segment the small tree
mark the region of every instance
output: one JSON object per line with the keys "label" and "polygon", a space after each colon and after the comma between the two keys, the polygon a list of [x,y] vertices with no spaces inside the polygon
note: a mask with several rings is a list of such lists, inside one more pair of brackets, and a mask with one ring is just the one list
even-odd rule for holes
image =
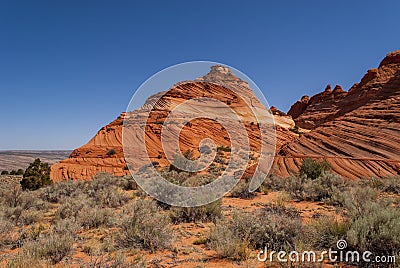
{"label": "small tree", "polygon": [[44,186],[49,185],[53,182],[50,178],[50,167],[48,163],[42,163],[39,158],[36,158],[29,166],[25,171],[23,175],[23,179],[20,182],[21,186],[23,190],[36,190]]}
{"label": "small tree", "polygon": [[116,154],[116,150],[114,149],[110,149],[107,153],[106,155],[109,156],[111,156]]}
{"label": "small tree", "polygon": [[330,170],[330,165],[325,161],[317,161],[310,158],[307,158],[303,160],[302,165],[299,171],[300,175],[301,176],[305,176],[310,179],[313,180],[317,179],[322,173]]}

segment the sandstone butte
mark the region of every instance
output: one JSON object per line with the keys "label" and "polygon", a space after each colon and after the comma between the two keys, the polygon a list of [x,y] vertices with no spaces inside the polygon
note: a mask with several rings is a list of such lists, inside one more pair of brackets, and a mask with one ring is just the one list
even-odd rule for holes
{"label": "sandstone butte", "polygon": [[[332,171],[349,179],[380,177],[400,174],[400,157],[398,152],[400,148],[400,50],[387,54],[377,69],[369,69],[360,82],[355,84],[347,91],[336,85],[333,90],[329,84],[324,91],[311,97],[304,96],[292,106],[287,115],[274,107],[270,109],[276,124],[276,141],[275,158],[270,173],[280,176],[287,176],[298,171],[303,159],[308,157],[325,160],[332,166]],[[234,110],[245,115],[247,111],[242,99],[247,99],[259,105],[247,83],[235,76],[227,67],[213,66],[208,74],[193,81],[186,81],[175,85],[157,104],[147,122],[146,141],[150,141],[147,149],[151,158],[162,166],[168,164],[160,144],[160,128],[169,110],[179,103],[192,98],[210,94],[221,101],[228,102]],[[72,152],[70,157],[51,166],[51,178],[55,181],[74,179],[89,179],[99,172],[106,172],[119,176],[129,174],[123,154],[122,145],[122,127],[126,113],[122,113],[118,118],[103,128],[86,144]],[[210,137],[219,145],[229,146],[230,142],[221,126],[210,120],[197,120],[192,121],[190,128],[185,126],[180,137],[181,151],[198,148],[200,139]],[[250,115],[243,118],[249,138],[251,148],[256,152],[259,148],[259,130]],[[138,119],[152,102],[153,96],[148,99],[141,109],[132,112]],[[221,86],[209,84],[217,82]]]}

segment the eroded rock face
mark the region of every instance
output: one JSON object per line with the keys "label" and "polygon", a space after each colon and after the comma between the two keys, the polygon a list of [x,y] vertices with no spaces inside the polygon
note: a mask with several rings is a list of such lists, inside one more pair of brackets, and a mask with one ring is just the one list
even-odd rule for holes
{"label": "eroded rock face", "polygon": [[[333,89],[328,85],[324,91],[311,97],[305,96],[291,107],[287,115],[272,106],[271,110],[276,124],[276,155],[271,173],[281,176],[288,176],[290,172],[297,173],[303,159],[309,157],[327,160],[331,165],[333,171],[349,179],[375,176],[382,177],[400,173],[400,98],[400,51],[389,53],[377,68],[369,70],[359,83],[353,85],[347,92],[337,85]],[[161,148],[160,139],[161,122],[173,107],[193,97],[206,96],[210,92],[220,100],[234,107],[243,117],[253,150],[257,151],[259,144],[259,131],[245,107],[243,100],[256,106],[260,105],[246,83],[238,78],[225,66],[213,66],[209,74],[195,80],[179,83],[156,104],[156,108],[149,120],[149,127],[145,137],[150,141],[148,149],[151,159],[163,165],[168,165]],[[52,179],[56,181],[67,179],[89,179],[98,172],[107,172],[120,176],[128,174],[122,151],[122,123],[126,114],[122,113],[115,121],[104,127],[85,145],[73,151],[70,157],[52,166]],[[184,129],[181,134],[181,151],[198,147],[198,142],[205,137],[210,137],[220,145],[229,146],[229,140],[218,124],[205,120],[195,120],[188,129]],[[157,95],[148,99],[141,109],[147,109],[153,106]],[[223,86],[210,86],[209,82],[217,82]],[[143,116],[143,111],[138,110],[134,116]],[[225,88],[234,88],[233,92]]]}
{"label": "eroded rock face", "polygon": [[[210,73],[193,81],[184,81],[173,86],[170,90],[151,96],[141,108],[127,114],[123,113],[115,121],[104,127],[85,145],[73,151],[69,158],[61,161],[51,167],[51,176],[54,181],[69,179],[89,179],[99,172],[106,172],[121,176],[129,173],[127,168],[122,149],[122,125],[125,118],[129,119],[132,126],[132,145],[130,150],[135,151],[135,144],[146,144],[147,153],[151,161],[158,162],[160,166],[169,165],[162,148],[161,141],[161,131],[165,119],[168,115],[177,105],[196,98],[212,98],[226,104],[238,114],[241,122],[245,125],[251,150],[257,154],[260,149],[260,131],[254,113],[265,108],[254,95],[247,83],[234,75],[226,66],[212,66]],[[219,123],[205,119],[197,119],[192,121],[182,129],[179,136],[181,152],[191,149],[196,153],[199,147],[200,141],[208,137],[219,146],[230,146],[229,136]],[[278,147],[286,143],[288,139],[294,139],[298,135],[286,129],[294,126],[294,122],[290,117],[275,109],[275,118],[279,118],[277,122],[277,131],[283,134],[277,138]],[[195,114],[199,107],[212,107],[209,111],[216,118],[222,116],[217,103],[210,103],[199,101],[189,108],[187,112]],[[139,133],[140,122],[146,119],[148,111],[151,111],[146,126],[146,134],[144,138],[133,133]],[[147,162],[138,160],[131,168],[138,169]],[[232,133],[241,139],[247,139],[247,137]],[[138,150],[139,159],[145,159]],[[225,122],[230,124],[229,118],[224,118]],[[271,144],[275,144],[275,141],[271,140]],[[274,152],[275,147],[270,150]]]}
{"label": "eroded rock face", "polygon": [[96,173],[105,172],[118,176],[122,176],[128,174],[128,172],[122,150],[122,126],[125,113],[122,113],[117,119],[99,130],[95,136],[86,144],[76,149],[71,153],[70,157],[59,162],[51,166],[51,177],[53,181],[57,181],[69,179],[91,179]]}
{"label": "eroded rock face", "polygon": [[312,130],[298,138],[295,142],[285,145],[278,151],[276,161],[276,173],[283,176],[288,175],[290,171],[296,172],[301,164],[301,160],[306,157],[323,158],[331,164],[333,171],[347,178],[368,178],[372,176],[382,177],[400,173],[400,156],[398,152],[400,147],[400,50],[387,55],[377,69],[371,69],[365,74],[360,83],[356,84],[347,92],[337,87],[331,92],[323,92],[316,95],[311,98],[307,107],[295,120],[296,124]]}

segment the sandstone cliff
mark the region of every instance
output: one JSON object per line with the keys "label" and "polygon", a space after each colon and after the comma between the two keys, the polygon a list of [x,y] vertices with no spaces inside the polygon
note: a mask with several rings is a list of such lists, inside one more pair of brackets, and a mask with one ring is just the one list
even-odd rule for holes
{"label": "sandstone cliff", "polygon": [[277,152],[276,167],[277,173],[284,176],[291,171],[297,171],[302,159],[306,157],[324,158],[330,163],[334,171],[348,178],[355,178],[376,176],[381,177],[400,173],[400,156],[398,152],[400,147],[400,51],[395,51],[387,55],[377,69],[372,69],[367,72],[362,79],[347,92],[338,87],[332,91],[327,90],[312,97],[306,103],[305,108],[299,109],[300,105],[297,103],[293,105],[288,114],[293,116],[297,125],[312,130],[297,139],[294,143],[287,144]]}
{"label": "sandstone cliff", "polygon": [[[51,178],[56,181],[67,179],[89,179],[98,172],[107,172],[121,176],[129,173],[122,151],[122,137],[123,119],[128,118],[132,127],[132,149],[135,154],[135,144],[146,144],[147,154],[152,161],[158,162],[161,167],[169,164],[163,151],[161,143],[161,129],[166,118],[173,109],[178,105],[194,98],[212,98],[226,104],[238,114],[241,122],[245,125],[247,136],[231,133],[244,141],[248,137],[251,149],[255,155],[259,155],[260,145],[260,131],[252,108],[256,112],[265,108],[254,95],[247,83],[234,75],[226,66],[212,66],[210,73],[193,81],[186,81],[178,83],[166,92],[151,96],[141,108],[127,114],[123,113],[115,121],[104,127],[85,145],[73,151],[70,157],[52,166]],[[230,140],[228,134],[219,123],[206,119],[197,119],[192,121],[182,129],[179,136],[180,142],[179,146],[182,152],[189,149],[198,152],[199,142],[205,138],[210,138],[219,146],[230,147]],[[274,116],[277,120],[277,131],[283,134],[278,136],[276,143],[279,148],[290,139],[294,139],[298,135],[288,130],[294,123],[290,116],[278,114],[275,110]],[[213,107],[207,111],[215,118],[221,117],[221,107],[216,103],[210,103],[202,101],[191,106],[187,112],[194,114],[202,107]],[[134,134],[139,132],[140,125],[150,108],[151,112],[147,120],[145,138]],[[145,158],[138,149],[139,157],[132,168],[137,169],[146,163],[139,160]],[[224,116],[224,122],[228,124],[235,119]],[[271,144],[275,144],[275,140],[271,140]],[[275,151],[275,146],[270,151]],[[174,127],[173,123],[168,127]]]}
{"label": "sandstone cliff", "polygon": [[[296,173],[303,159],[309,157],[326,160],[331,164],[333,171],[349,179],[375,176],[382,177],[400,173],[400,157],[398,153],[400,145],[400,50],[389,54],[383,59],[378,68],[369,70],[360,81],[345,92],[338,84],[333,90],[329,84],[324,91],[311,97],[305,96],[291,107],[287,115],[274,107],[270,108],[276,122],[276,155],[271,173],[281,176],[288,176],[291,172]],[[242,101],[247,101],[256,105],[260,105],[246,82],[238,78],[226,67],[214,66],[208,74],[193,81],[185,81],[174,86],[157,104],[149,120],[146,138],[151,145],[147,148],[151,158],[163,165],[168,164],[160,146],[160,128],[169,110],[188,99],[209,94],[230,105],[243,116],[252,149],[256,152],[259,148],[259,129],[253,124],[254,120]],[[56,181],[67,179],[89,179],[98,172],[108,172],[120,176],[128,173],[122,150],[122,123],[126,114],[122,113],[115,121],[104,127],[85,145],[73,151],[70,157],[52,166],[52,178]],[[229,146],[229,140],[218,124],[208,120],[194,120],[191,125],[182,131],[180,141],[181,150],[198,148],[198,142],[205,137],[210,137],[219,145]],[[152,107],[152,100],[158,97],[153,95],[141,109]],[[142,113],[137,110],[135,116],[140,117]],[[209,85],[217,81],[221,86]],[[232,88],[233,92],[225,89]]]}

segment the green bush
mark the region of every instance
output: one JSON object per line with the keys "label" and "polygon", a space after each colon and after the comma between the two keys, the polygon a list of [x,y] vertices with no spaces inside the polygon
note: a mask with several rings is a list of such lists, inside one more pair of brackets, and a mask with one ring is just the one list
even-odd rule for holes
{"label": "green bush", "polygon": [[314,180],[306,180],[303,186],[303,190],[299,199],[303,200],[316,201],[323,201],[330,204],[335,205],[343,205],[343,200],[340,194],[347,188],[347,182],[343,178],[338,175],[324,172]]}
{"label": "green bush", "polygon": [[116,154],[116,150],[114,149],[110,149],[106,154],[107,156],[111,156]]}
{"label": "green bush", "polygon": [[25,171],[23,178],[20,183],[23,190],[36,190],[47,185],[48,185],[52,184],[52,180],[50,178],[50,166],[46,163],[42,163],[39,158],[36,158],[29,166]]}
{"label": "green bush", "polygon": [[222,145],[217,147],[217,152],[231,152],[231,148],[228,146],[226,146],[226,147]]}
{"label": "green bush", "polygon": [[300,175],[301,176],[305,176],[310,179],[313,180],[317,179],[322,173],[330,170],[330,165],[325,161],[320,161],[314,160],[310,158],[307,158],[303,160],[303,161],[299,171]]}
{"label": "green bush", "polygon": [[343,206],[344,201],[342,193],[349,187],[349,182],[348,182],[338,175],[326,172],[322,172],[316,179],[312,179],[305,176],[298,176],[292,175],[285,178],[281,178],[274,176],[266,178],[262,185],[264,192],[268,190],[277,191],[286,191],[293,199],[301,201],[307,200],[308,201],[323,201],[328,204],[332,205]]}
{"label": "green bush", "polygon": [[298,126],[296,125],[293,127],[289,128],[289,130],[295,133],[300,135],[301,134],[303,133],[300,131]]}

